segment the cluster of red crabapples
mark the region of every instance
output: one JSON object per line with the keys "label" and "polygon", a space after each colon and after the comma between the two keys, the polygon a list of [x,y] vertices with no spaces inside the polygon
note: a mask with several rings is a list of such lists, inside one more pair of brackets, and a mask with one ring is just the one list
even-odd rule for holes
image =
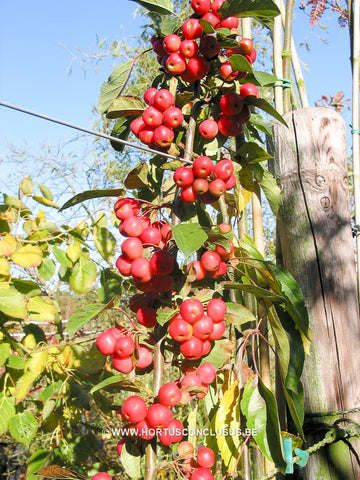
{"label": "cluster of red crabapples", "polygon": [[[114,206],[115,213],[120,222],[119,231],[123,236],[127,237],[121,244],[122,254],[117,258],[116,265],[119,271],[123,276],[132,277],[135,287],[142,292],[156,291],[154,292],[165,292],[171,290],[173,282],[172,276],[170,275],[174,267],[174,258],[166,248],[166,244],[171,237],[171,228],[168,223],[161,221],[156,221],[152,223],[148,215],[141,213],[140,205],[138,200],[130,198],[119,198]],[[157,319],[144,319],[144,323],[138,318],[139,323],[151,328],[155,325]],[[149,259],[144,256],[146,249],[154,249]]]}
{"label": "cluster of red crabapples", "polygon": [[103,355],[111,356],[111,362],[114,369],[122,373],[127,374],[131,372],[135,367],[138,369],[145,369],[151,365],[153,361],[151,350],[146,345],[140,344],[136,346],[131,332],[124,330],[126,329],[115,327],[111,327],[99,335],[96,340],[96,346]]}
{"label": "cluster of red crabapples", "polygon": [[130,127],[133,134],[139,138],[142,143],[152,147],[166,148],[170,146],[174,138],[174,129],[180,126],[184,119],[183,114],[180,108],[174,106],[175,102],[175,98],[171,92],[164,88],[159,90],[154,87],[149,87],[144,94],[144,100],[148,105],[143,112],[141,116],[136,118],[131,122]]}
{"label": "cluster of red crabapples", "polygon": [[236,183],[236,179],[233,173],[235,168],[229,159],[224,158],[220,160],[214,165],[210,157],[204,155],[196,158],[191,167],[182,166],[177,168],[174,173],[174,181],[181,189],[181,198],[184,202],[189,203],[195,202],[198,197],[204,203],[213,203],[217,201],[221,195],[234,187]]}

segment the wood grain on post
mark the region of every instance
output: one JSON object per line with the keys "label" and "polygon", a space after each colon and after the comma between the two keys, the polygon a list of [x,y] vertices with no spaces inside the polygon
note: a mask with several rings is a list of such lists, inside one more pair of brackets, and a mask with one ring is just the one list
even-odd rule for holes
{"label": "wood grain on post", "polygon": [[[309,108],[290,112],[284,116],[289,128],[276,122],[273,127],[274,136],[273,143],[275,163],[274,170],[277,181],[282,191],[279,215],[279,232],[284,265],[294,276],[302,289],[309,314],[313,337],[310,354],[306,356],[303,380],[305,395],[305,414],[347,410],[360,405],[360,331],[357,284],[354,249],[351,226],[345,131],[344,120],[334,110],[326,108]],[[337,442],[311,456],[304,475],[306,480],[347,480],[360,479],[360,438],[351,438],[352,451],[345,442]],[[325,431],[318,435],[314,432],[317,423],[333,424],[341,415],[331,417],[306,417],[308,447],[325,436]],[[359,413],[348,413],[345,417],[360,422]]]}

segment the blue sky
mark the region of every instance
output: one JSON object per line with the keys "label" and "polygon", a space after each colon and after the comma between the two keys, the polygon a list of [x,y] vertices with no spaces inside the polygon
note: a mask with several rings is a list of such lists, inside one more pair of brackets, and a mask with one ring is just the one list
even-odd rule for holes
{"label": "blue sky", "polygon": [[[137,5],[129,0],[109,0],[105,3],[92,0],[57,0],[50,2],[43,0],[28,1],[19,0],[15,2],[2,2],[0,9],[0,99],[30,109],[89,128],[92,114],[92,106],[96,104],[101,85],[113,69],[109,61],[102,62],[96,74],[92,65],[88,65],[86,77],[81,70],[79,63],[74,62],[70,76],[68,69],[72,55],[61,44],[76,53],[76,47],[89,51],[96,43],[96,38],[112,40],[139,36],[142,22],[133,13]],[[306,64],[305,79],[311,107],[322,94],[331,95],[342,89],[347,97],[351,97],[351,73],[349,54],[348,29],[339,29],[335,15],[327,14],[323,21],[328,27],[327,31],[317,27],[309,38],[308,17],[296,6],[294,12],[294,37],[297,45],[307,39],[311,47],[310,53],[303,47],[298,49],[301,60]],[[4,155],[9,144],[26,147],[35,151],[47,142],[56,144],[74,135],[71,130],[0,107],[0,155]],[[344,112],[347,125],[351,122],[350,112]],[[328,45],[319,39],[320,35],[328,40]]]}

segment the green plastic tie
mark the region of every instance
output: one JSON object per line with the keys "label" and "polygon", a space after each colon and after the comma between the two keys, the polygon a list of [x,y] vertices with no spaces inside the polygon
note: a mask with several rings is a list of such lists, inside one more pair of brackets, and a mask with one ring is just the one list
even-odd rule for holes
{"label": "green plastic tie", "polygon": [[291,80],[283,78],[277,78],[276,82],[274,83],[274,87],[280,87],[287,88],[291,88]]}
{"label": "green plastic tie", "polygon": [[283,438],[283,443],[285,459],[287,466],[286,464],[286,469],[285,474],[289,474],[293,473],[294,469],[293,470],[293,465],[292,444],[292,438],[290,437],[287,437]]}
{"label": "green plastic tie", "polygon": [[309,457],[309,453],[298,448],[297,447],[294,451],[294,452],[299,458],[296,463],[301,467],[305,467],[308,461]]}
{"label": "green plastic tie", "polygon": [[356,134],[360,134],[360,129],[352,129],[351,132],[351,134],[358,133]]}

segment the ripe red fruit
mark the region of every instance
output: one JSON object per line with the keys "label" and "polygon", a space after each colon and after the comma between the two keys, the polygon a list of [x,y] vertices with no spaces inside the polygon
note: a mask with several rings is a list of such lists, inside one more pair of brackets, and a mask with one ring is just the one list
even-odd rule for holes
{"label": "ripe red fruit", "polygon": [[145,440],[150,440],[155,437],[156,433],[154,428],[152,428],[146,418],[135,424],[135,429],[137,432],[138,437],[139,437]]}
{"label": "ripe red fruit", "polygon": [[201,319],[204,314],[204,309],[203,305],[199,300],[194,298],[190,298],[183,301],[180,306],[180,313],[183,319],[188,323],[192,324]]}
{"label": "ripe red fruit", "polygon": [[[181,74],[180,76],[183,81],[189,83],[194,83],[197,79],[197,77],[189,73],[187,69],[186,71]],[[190,112],[191,107],[189,104],[189,112]],[[188,103],[190,104],[191,102]]]}
{"label": "ripe red fruit", "polygon": [[168,407],[170,406],[174,406],[178,404],[181,398],[181,392],[179,388],[176,383],[172,382],[170,382],[161,386],[159,390],[158,395],[159,402],[163,405]]}
{"label": "ripe red fruit", "polygon": [[220,26],[220,28],[227,28],[231,30],[232,29],[237,29],[239,24],[239,18],[237,17],[230,16],[221,21]]}
{"label": "ripe red fruit", "polygon": [[124,219],[130,216],[138,215],[140,211],[140,206],[138,200],[131,198],[119,198],[114,205],[114,209],[116,216],[119,220],[126,220]]}
{"label": "ripe red fruit", "polygon": [[180,195],[182,200],[186,203],[192,203],[196,201],[197,197],[197,193],[194,189],[192,185],[185,187],[182,190]]}
{"label": "ripe red fruit", "polygon": [[179,75],[185,71],[187,67],[185,58],[180,54],[180,53],[176,52],[175,53],[171,53],[167,58],[165,62],[165,68],[168,73],[170,73],[174,75]]}
{"label": "ripe red fruit", "polygon": [[130,260],[127,256],[122,254],[123,255],[120,255],[116,261],[116,266],[121,274],[124,276],[130,276],[131,274],[131,268],[132,260]]}
{"label": "ripe red fruit", "polygon": [[210,175],[213,171],[214,167],[214,165],[212,161],[209,157],[205,156],[200,156],[195,159],[193,163],[193,168],[192,170],[194,175],[198,178],[205,178]]}
{"label": "ripe red fruit", "polygon": [[142,115],[142,118],[146,125],[152,128],[155,128],[161,125],[162,125],[162,112],[156,108],[152,106],[148,106],[144,111]]}
{"label": "ripe red fruit", "polygon": [[127,374],[131,372],[134,368],[134,366],[133,361],[131,356],[126,356],[122,357],[115,355],[114,355],[111,360],[112,364],[113,367],[118,371],[122,373]]}
{"label": "ripe red fruit", "polygon": [[223,335],[226,329],[225,323],[222,321],[218,323],[214,323],[214,328],[212,333],[210,334],[209,339],[210,341],[219,340]]}
{"label": "ripe red fruit", "polygon": [[190,480],[214,480],[214,477],[209,469],[201,467],[199,467],[195,469],[191,475]]}
{"label": "ripe red fruit", "polygon": [[141,116],[134,119],[130,124],[130,128],[133,134],[137,136],[139,136],[140,130],[146,126],[146,124]]}
{"label": "ripe red fruit", "polygon": [[201,79],[205,77],[208,73],[210,69],[210,63],[206,58],[197,56],[190,59],[187,65],[187,70],[189,74],[198,79]]}
{"label": "ripe red fruit", "polygon": [[189,19],[185,21],[182,25],[182,33],[185,39],[188,39],[193,40],[200,37],[203,33],[203,28],[199,22],[199,20],[194,18],[189,18]]}
{"label": "ripe red fruit", "polygon": [[117,340],[114,347],[114,354],[119,357],[126,357],[132,355],[132,354],[135,350],[135,344],[132,338],[124,336],[120,336]]}
{"label": "ripe red fruit", "polygon": [[137,258],[142,256],[143,252],[143,246],[142,242],[139,238],[135,237],[131,237],[126,239],[125,239],[121,245],[121,249],[124,255],[125,255],[131,260],[133,260]]}
{"label": "ripe red fruit", "polygon": [[121,412],[124,418],[132,423],[138,422],[142,420],[146,417],[147,413],[147,409],[145,401],[140,396],[134,395],[127,398],[123,404],[121,410]]}
{"label": "ripe red fruit", "polygon": [[161,89],[156,92],[156,93],[152,99],[152,105],[158,109],[163,112],[169,108],[174,105],[175,101],[174,97],[170,91],[166,89]]}
{"label": "ripe red fruit", "polygon": [[149,105],[151,104],[151,101],[153,97],[157,92],[157,89],[154,87],[149,87],[149,88],[145,90],[144,95],[143,97],[145,102]]}
{"label": "ripe red fruit", "polygon": [[202,356],[206,356],[210,353],[212,346],[211,342],[208,340],[204,340],[203,343],[203,349]]}
{"label": "ripe red fruit", "polygon": [[230,91],[221,97],[220,102],[220,107],[222,111],[224,114],[229,116],[236,115],[240,112],[243,106],[243,99],[240,95],[233,91]]}
{"label": "ripe red fruit", "polygon": [[150,405],[147,411],[146,417],[151,427],[156,428],[166,428],[169,424],[172,419],[172,414],[171,410],[167,407],[159,403],[154,404]]}
{"label": "ripe red fruit", "polygon": [[203,349],[203,342],[199,339],[195,337],[191,337],[190,339],[183,341],[180,345],[180,350],[181,352],[185,357],[186,358],[190,360],[195,360],[199,359],[202,355]]}
{"label": "ripe red fruit", "polygon": [[231,61],[225,61],[220,67],[219,72],[221,76],[225,81],[229,81],[230,82],[236,79],[238,75],[239,71],[234,71],[230,62]]}
{"label": "ripe red fruit", "polygon": [[[96,345],[99,351],[104,355],[112,355],[114,352],[115,345],[118,338],[118,337],[114,331],[113,328],[112,328],[103,332],[97,337],[96,341]],[[121,335],[121,331],[119,329],[119,335]]]}
{"label": "ripe red fruit", "polygon": [[120,440],[117,445],[116,450],[118,455],[120,456],[121,454],[122,449],[124,444],[125,444],[126,440],[125,438],[124,438]]}
{"label": "ripe red fruit", "polygon": [[181,342],[187,340],[192,337],[192,325],[187,322],[180,316],[177,316],[170,322],[168,332],[169,330],[169,335],[175,340],[179,342]]}
{"label": "ripe red fruit", "polygon": [[206,13],[210,10],[210,0],[191,0],[191,6],[195,12],[196,13],[199,15],[202,15]]}
{"label": "ripe red fruit", "polygon": [[211,468],[215,463],[215,456],[214,451],[207,447],[200,447],[197,453],[197,462],[200,467],[209,468]]}
{"label": "ripe red fruit", "polygon": [[218,269],[216,271],[210,272],[209,271],[209,275],[210,277],[215,279],[227,274],[227,264],[223,261],[221,261],[221,262]]}
{"label": "ripe red fruit", "polygon": [[194,387],[200,387],[201,385],[201,381],[199,377],[198,377],[196,373],[187,373],[181,380],[180,382],[182,387],[185,388]]}
{"label": "ripe red fruit", "polygon": [[215,179],[215,180],[210,181],[208,190],[210,194],[216,197],[220,197],[221,195],[225,193],[226,189],[225,183],[223,180],[219,179]]}
{"label": "ripe red fruit", "polygon": [[143,369],[149,367],[152,363],[153,362],[152,353],[150,349],[144,345],[140,344],[138,350],[138,359],[136,363],[136,368]]}
{"label": "ripe red fruit", "polygon": [[252,52],[253,48],[253,43],[252,39],[246,38],[242,38],[239,42],[239,46],[242,54],[247,55],[248,55]]}
{"label": "ripe red fruit", "polygon": [[200,125],[199,126],[199,131],[200,135],[204,138],[210,139],[215,138],[218,133],[218,126],[216,121],[212,119],[207,119],[203,121],[202,121]]}
{"label": "ripe red fruit", "polygon": [[205,340],[208,339],[213,330],[214,326],[213,322],[211,318],[205,315],[203,315],[203,317],[192,325],[193,329],[193,336],[201,340]]}
{"label": "ripe red fruit", "polygon": [[220,132],[225,136],[234,137],[238,135],[242,132],[242,128],[241,123],[237,121],[236,117],[232,117],[223,115],[218,121],[218,127]]}
{"label": "ripe red fruit", "polygon": [[211,5],[211,9],[213,13],[218,14],[220,13],[220,9],[225,0],[213,0]]}
{"label": "ripe red fruit", "polygon": [[224,181],[227,181],[233,173],[234,171],[234,167],[232,163],[229,159],[224,158],[220,160],[215,164],[214,168],[214,172],[216,176],[217,179],[220,179]]}
{"label": "ripe red fruit", "polygon": [[193,188],[196,192],[196,193],[200,195],[205,193],[208,191],[209,185],[208,181],[206,179],[200,178],[198,178],[194,180],[193,184]]}
{"label": "ripe red fruit", "polygon": [[229,259],[234,251],[234,247],[233,243],[229,240],[228,239],[229,245],[229,249],[227,250],[221,245],[216,245],[215,250],[220,256],[223,261],[224,259],[224,261]]}
{"label": "ripe red fruit", "polygon": [[255,61],[257,57],[257,53],[255,48],[249,53],[251,54],[244,54],[244,57],[248,60],[250,64],[253,64]]}
{"label": "ripe red fruit", "polygon": [[151,328],[155,326],[157,322],[157,318],[156,309],[149,307],[144,306],[139,308],[136,313],[136,318],[139,323],[144,326],[148,328]]}
{"label": "ripe red fruit", "polygon": [[236,179],[235,175],[231,175],[227,181],[225,182],[226,190],[231,190],[236,184]]}
{"label": "ripe red fruit", "polygon": [[231,232],[232,228],[230,224],[224,222],[219,225],[219,229],[221,233],[226,234],[230,232]]}
{"label": "ripe red fruit", "polygon": [[214,251],[208,250],[202,254],[200,261],[204,268],[209,272],[216,271],[219,267],[221,262],[221,258],[219,254],[218,253]]}
{"label": "ripe red fruit", "polygon": [[159,439],[164,445],[169,446],[174,443],[181,441],[183,437],[184,426],[180,421],[176,419],[172,419],[166,429],[162,430],[158,435]]}
{"label": "ripe red fruit", "polygon": [[214,365],[209,362],[203,362],[205,363],[201,364],[197,370],[196,375],[200,378],[201,382],[202,383],[206,384],[210,384],[215,380],[216,376],[216,370],[214,366]]}
{"label": "ripe red fruit", "polygon": [[92,476],[92,480],[112,480],[112,477],[105,472],[99,472]]}
{"label": "ripe red fruit", "polygon": [[179,186],[183,188],[192,185],[192,184],[194,180],[194,174],[192,169],[187,167],[182,166],[177,168],[176,169],[174,173],[174,182]]}
{"label": "ripe red fruit", "polygon": [[211,23],[214,28],[215,28],[220,25],[221,18],[217,15],[212,12],[206,12],[202,17],[202,19]]}
{"label": "ripe red fruit", "polygon": [[219,53],[221,48],[217,38],[211,35],[205,35],[205,36],[201,38],[199,46],[199,51],[205,58],[210,59],[214,57]]}
{"label": "ripe red fruit", "polygon": [[174,134],[173,130],[164,125],[161,125],[154,130],[153,137],[153,142],[158,146],[163,148],[168,147],[170,146],[174,138]]}
{"label": "ripe red fruit", "polygon": [[143,230],[143,224],[140,218],[141,217],[134,216],[130,216],[132,217],[125,218],[125,219],[120,225],[120,229],[119,227],[120,232],[123,236],[132,237],[136,237],[140,236]]}
{"label": "ripe red fruit", "polygon": [[177,107],[171,107],[163,113],[163,124],[168,127],[171,128],[175,128],[181,125],[184,119],[181,109]]}
{"label": "ripe red fruit", "polygon": [[155,292],[166,292],[172,289],[173,285],[173,279],[171,275],[158,275],[160,276],[155,275],[151,281],[151,283],[152,287]]}
{"label": "ripe red fruit", "polygon": [[193,57],[197,54],[198,50],[198,46],[196,42],[193,40],[191,40],[186,39],[181,42],[180,47],[180,52],[183,57],[188,59]]}
{"label": "ripe red fruit", "polygon": [[153,276],[153,271],[149,261],[145,258],[144,257],[140,257],[133,260],[131,267],[131,275],[135,278],[133,279],[139,282],[142,283],[150,281]]}
{"label": "ripe red fruit", "polygon": [[163,41],[159,38],[157,38],[152,44],[153,50],[158,56],[163,57],[166,53],[166,52],[163,46]]}
{"label": "ripe red fruit", "polygon": [[245,98],[248,96],[254,96],[257,98],[259,97],[259,93],[258,88],[257,86],[251,83],[248,82],[243,84],[240,87],[240,93],[241,97]]}
{"label": "ripe red fruit", "polygon": [[181,42],[181,38],[177,35],[173,33],[166,35],[163,40],[163,46],[165,51],[169,54],[179,51]]}
{"label": "ripe red fruit", "polygon": [[187,271],[188,273],[191,267],[194,268],[195,272],[195,280],[199,281],[200,280],[201,280],[206,276],[207,272],[202,265],[199,260],[194,260],[196,261],[192,261],[187,267]]}
{"label": "ripe red fruit", "polygon": [[156,250],[153,254],[150,260],[150,264],[154,273],[157,275],[167,275],[171,273],[174,267],[174,258],[169,251],[165,250]]}
{"label": "ripe red fruit", "polygon": [[142,243],[143,247],[158,246],[161,240],[161,234],[160,230],[151,226],[145,228],[142,232],[140,236],[140,240]]}
{"label": "ripe red fruit", "polygon": [[152,145],[154,142],[153,138],[154,130],[154,129],[146,125],[140,129],[138,136],[141,142],[147,145]]}

